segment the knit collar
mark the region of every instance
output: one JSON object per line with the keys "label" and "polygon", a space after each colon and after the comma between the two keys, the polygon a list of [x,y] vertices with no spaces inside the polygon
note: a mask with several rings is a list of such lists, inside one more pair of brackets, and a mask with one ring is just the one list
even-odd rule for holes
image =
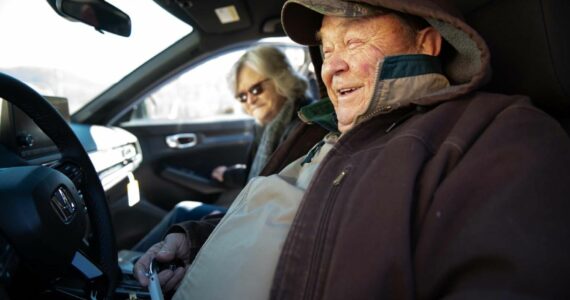
{"label": "knit collar", "polygon": [[[412,105],[414,100],[449,86],[449,82],[442,74],[441,65],[437,57],[426,55],[417,55],[403,55],[386,57],[378,66],[376,86],[368,108],[363,114],[357,117],[356,125],[361,123],[377,115],[388,113],[397,109]],[[315,123],[332,132],[338,132],[336,113],[330,98],[326,97],[310,105],[301,108],[298,113],[300,119],[307,124]]]}

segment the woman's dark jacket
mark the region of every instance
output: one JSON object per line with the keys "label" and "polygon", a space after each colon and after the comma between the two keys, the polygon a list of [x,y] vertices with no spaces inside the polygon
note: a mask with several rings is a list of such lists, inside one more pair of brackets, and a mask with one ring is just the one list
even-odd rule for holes
{"label": "woman's dark jacket", "polygon": [[[223,178],[223,185],[229,188],[243,188],[247,182],[248,177],[251,165],[254,159],[260,138],[263,133],[264,128],[255,124],[253,142],[250,147],[247,163],[245,168],[239,165],[230,166],[224,173]],[[291,119],[278,141],[279,144],[286,140],[292,130],[300,124],[300,121],[294,113]],[[302,98],[295,101],[295,111],[299,110],[302,107],[309,104],[313,101],[308,98]]]}

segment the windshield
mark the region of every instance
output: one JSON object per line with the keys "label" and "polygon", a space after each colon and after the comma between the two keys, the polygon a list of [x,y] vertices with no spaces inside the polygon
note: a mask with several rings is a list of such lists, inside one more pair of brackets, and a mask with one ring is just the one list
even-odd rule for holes
{"label": "windshield", "polygon": [[64,97],[68,99],[71,113],[75,112],[100,93],[149,59],[192,31],[191,27],[170,14],[152,0],[114,0],[109,2],[129,15],[131,19],[132,27],[131,36],[127,38],[108,33],[101,34],[91,27],[79,22],[71,22],[59,16],[45,0],[0,0],[0,36],[2,43],[0,47],[0,71],[10,75],[26,83],[43,95]]}

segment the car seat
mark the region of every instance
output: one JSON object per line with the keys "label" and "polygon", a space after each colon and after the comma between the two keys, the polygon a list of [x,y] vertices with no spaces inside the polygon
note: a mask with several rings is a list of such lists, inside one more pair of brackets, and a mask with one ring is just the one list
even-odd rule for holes
{"label": "car seat", "polygon": [[566,0],[497,0],[493,1],[485,0],[463,1],[456,0],[462,10],[467,22],[479,32],[487,42],[490,49],[493,74],[491,81],[483,90],[508,94],[524,94],[530,96],[535,105],[558,119],[567,132],[570,131],[570,1]]}

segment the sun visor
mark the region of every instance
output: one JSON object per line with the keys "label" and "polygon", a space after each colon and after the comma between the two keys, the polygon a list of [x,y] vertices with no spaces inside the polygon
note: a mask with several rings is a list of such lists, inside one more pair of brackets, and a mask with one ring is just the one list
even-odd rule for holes
{"label": "sun visor", "polygon": [[225,33],[243,29],[250,27],[252,23],[251,18],[242,0],[214,0],[202,1],[181,0],[177,1],[170,1],[170,3],[162,1],[157,1],[166,9],[187,23],[197,27],[202,31],[208,33]]}

